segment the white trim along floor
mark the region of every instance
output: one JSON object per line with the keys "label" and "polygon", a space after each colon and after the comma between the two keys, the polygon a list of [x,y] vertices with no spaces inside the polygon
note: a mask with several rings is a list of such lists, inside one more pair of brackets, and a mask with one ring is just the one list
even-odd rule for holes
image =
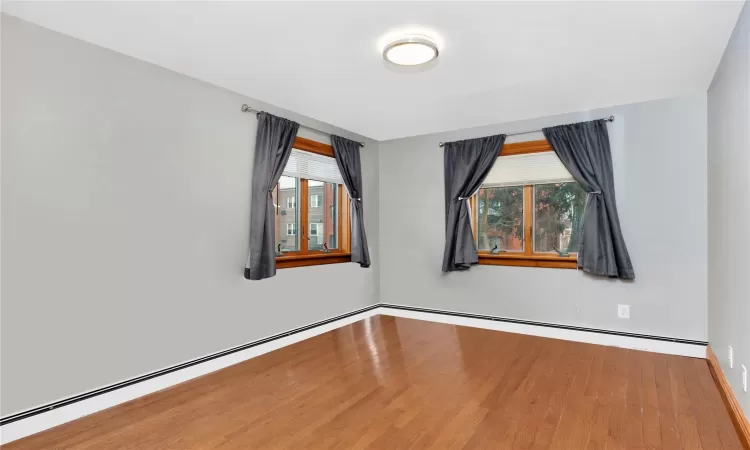
{"label": "white trim along floor", "polygon": [[261,344],[130,385],[6,424],[0,427],[0,444],[4,444],[163,389],[324,333],[379,314],[421,320],[558,339],[698,358],[706,358],[706,346],[696,344],[618,335],[529,324],[454,315],[449,312],[424,312],[380,306]]}

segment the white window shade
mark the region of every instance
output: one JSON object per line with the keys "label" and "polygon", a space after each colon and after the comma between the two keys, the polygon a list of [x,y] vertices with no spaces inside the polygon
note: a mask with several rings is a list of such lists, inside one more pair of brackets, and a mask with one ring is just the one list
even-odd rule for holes
{"label": "white window shade", "polygon": [[289,177],[294,177],[333,183],[336,184],[343,184],[343,180],[340,173],[335,159],[333,158],[292,148],[292,152],[282,174]]}
{"label": "white window shade", "polygon": [[515,186],[520,185],[554,183],[574,181],[570,174],[553,151],[498,157],[482,186]]}

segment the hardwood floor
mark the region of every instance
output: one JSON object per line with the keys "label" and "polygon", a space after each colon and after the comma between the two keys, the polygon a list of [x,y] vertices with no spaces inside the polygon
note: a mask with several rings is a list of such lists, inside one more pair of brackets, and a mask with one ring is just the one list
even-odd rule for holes
{"label": "hardwood floor", "polygon": [[742,448],[705,360],[671,356],[385,316],[376,316],[4,446],[8,449],[264,449],[287,448],[339,449],[462,448],[521,449],[692,449],[714,450]]}

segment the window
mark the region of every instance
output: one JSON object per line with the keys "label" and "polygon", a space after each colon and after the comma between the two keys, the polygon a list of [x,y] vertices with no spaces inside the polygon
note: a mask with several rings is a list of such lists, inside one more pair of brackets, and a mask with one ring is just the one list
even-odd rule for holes
{"label": "window", "polygon": [[[309,180],[308,185],[311,200],[308,212],[309,234],[308,249],[318,251],[333,250],[337,248],[338,225],[336,218],[338,215],[338,186],[333,183],[314,180]],[[325,214],[330,209],[331,214]]]}
{"label": "window", "polygon": [[565,183],[543,184],[534,185],[534,206],[533,210],[534,218],[534,253],[540,253],[551,252],[576,253],[579,247],[581,222],[587,194],[583,190],[575,181]]}
{"label": "window", "polygon": [[516,186],[508,187],[488,187],[480,189],[478,195],[478,221],[477,228],[478,250],[493,251],[523,252],[523,228],[524,224],[523,205],[523,187]]}
{"label": "window", "polygon": [[474,218],[473,227],[481,264],[542,267],[576,268],[576,254],[580,241],[580,228],[587,195],[572,178],[545,140],[512,144],[506,144],[479,191],[471,200],[471,207]]}
{"label": "window", "polygon": [[282,176],[273,193],[274,205],[286,205],[286,209],[276,206],[276,222],[277,268],[283,268],[343,262],[350,262],[350,201],[333,155],[333,150],[331,146],[301,138],[297,138]]}
{"label": "window", "polygon": [[310,236],[317,236],[319,235],[318,231],[319,229],[318,227],[322,224],[316,223],[311,223],[310,226]]}
{"label": "window", "polygon": [[323,223],[310,223],[309,240],[309,248],[313,249],[322,250],[324,241]]}

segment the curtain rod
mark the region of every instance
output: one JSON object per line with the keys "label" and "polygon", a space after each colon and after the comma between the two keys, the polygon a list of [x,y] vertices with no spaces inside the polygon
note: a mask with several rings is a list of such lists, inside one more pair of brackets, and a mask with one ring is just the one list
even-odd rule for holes
{"label": "curtain rod", "polygon": [[[248,105],[244,103],[241,107],[241,111],[244,112],[255,112],[257,118],[257,116],[261,111],[252,108]],[[331,134],[315,128],[300,124],[300,127],[309,129],[310,130],[327,135],[327,136],[331,136]],[[365,143],[361,141],[358,141],[360,147],[364,147]]]}
{"label": "curtain rod", "polygon": [[[506,134],[506,137],[520,135],[534,133],[543,131],[542,129],[538,129],[536,130],[531,130],[513,133]],[[606,118],[596,119],[593,120],[604,120],[608,122],[612,122],[615,120],[614,116],[610,116]],[[439,147],[443,147],[445,143],[446,142],[439,142]]]}

